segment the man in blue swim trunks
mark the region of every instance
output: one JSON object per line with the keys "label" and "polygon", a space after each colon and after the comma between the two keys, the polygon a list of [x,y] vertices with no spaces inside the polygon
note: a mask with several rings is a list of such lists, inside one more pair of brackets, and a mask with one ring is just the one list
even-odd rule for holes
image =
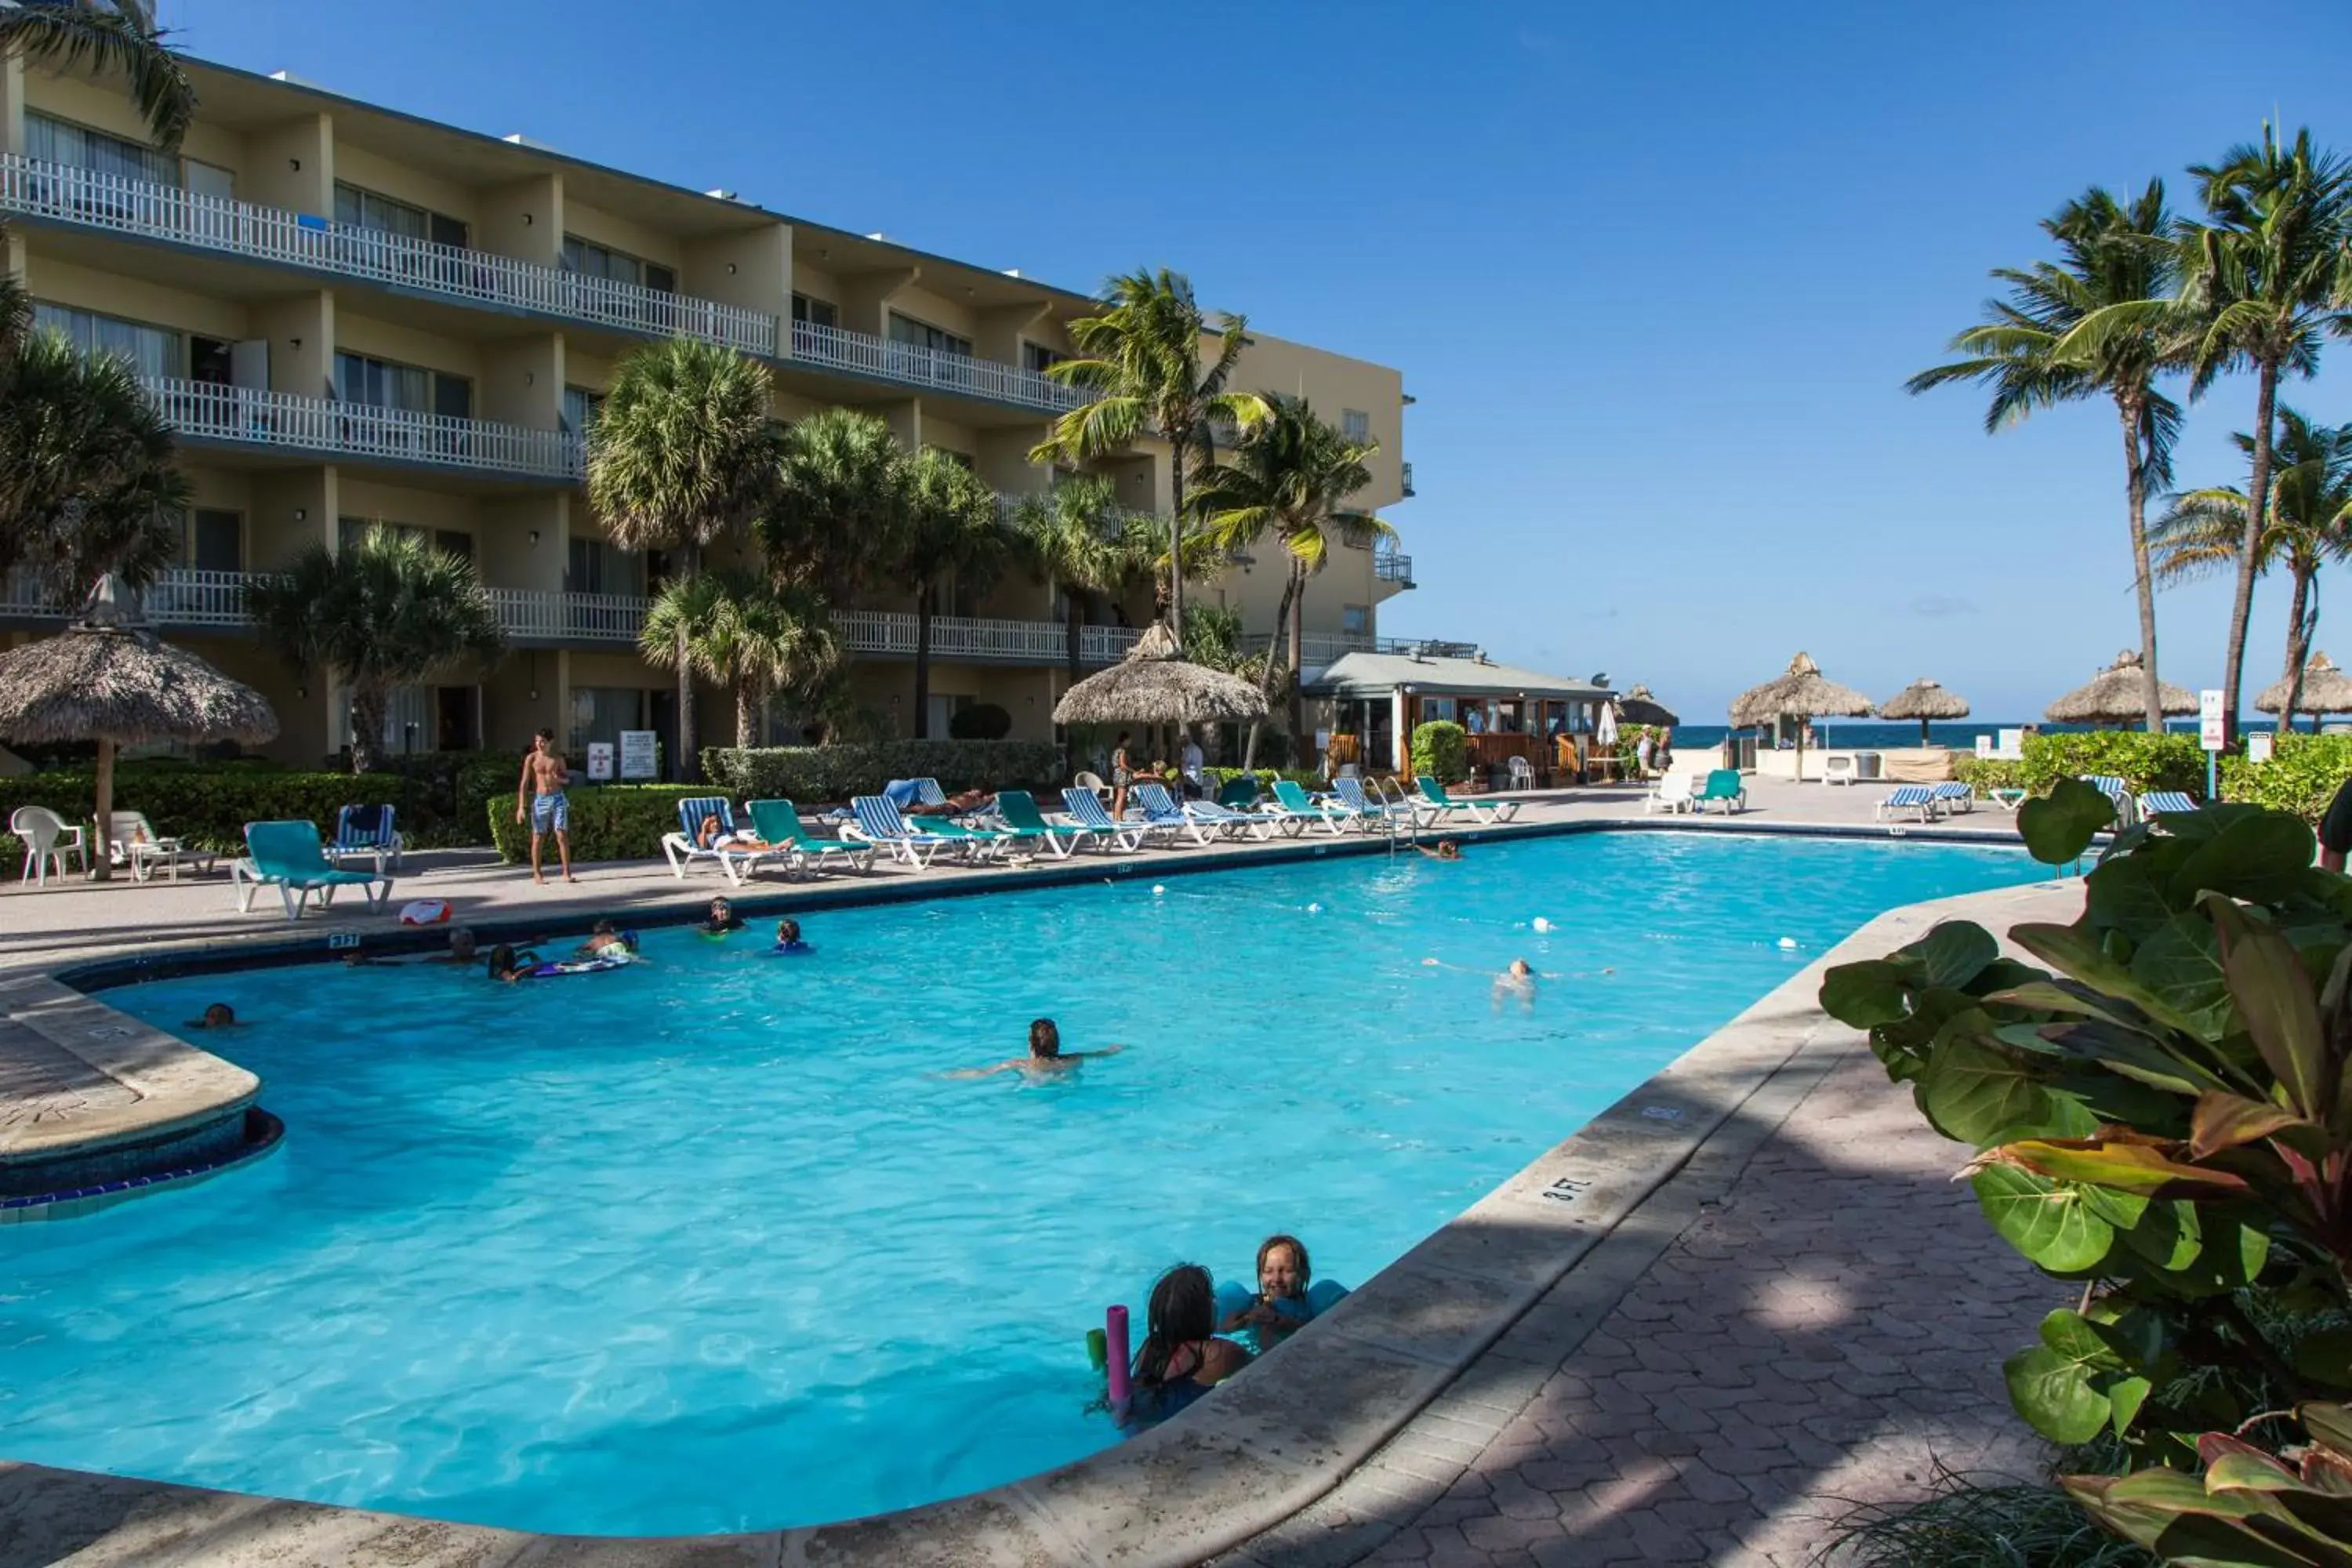
{"label": "man in blue swim trunks", "polygon": [[526,757],[518,787],[516,823],[529,821],[531,828],[531,858],[534,884],[544,886],[541,854],[544,837],[552,831],[558,842],[563,881],[575,883],[570,864],[568,838],[568,799],[564,792],[570,777],[568,767],[555,749],[552,729],[538,730],[530,753]]}

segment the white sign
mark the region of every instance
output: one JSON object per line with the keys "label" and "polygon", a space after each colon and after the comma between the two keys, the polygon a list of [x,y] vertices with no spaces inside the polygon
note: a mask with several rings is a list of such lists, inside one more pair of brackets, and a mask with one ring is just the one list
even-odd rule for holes
{"label": "white sign", "polygon": [[2274,736],[2268,732],[2252,732],[2246,737],[2248,760],[2257,763],[2268,763],[2273,758]]}
{"label": "white sign", "polygon": [[656,732],[648,731],[624,731],[619,735],[619,775],[624,780],[643,779],[649,780],[656,777],[658,771]]}
{"label": "white sign", "polygon": [[2203,751],[2218,752],[2225,749],[2225,692],[2215,688],[2200,690],[2200,744]]}
{"label": "white sign", "polygon": [[591,782],[610,782],[614,776],[615,748],[612,742],[591,742],[587,748],[587,773]]}

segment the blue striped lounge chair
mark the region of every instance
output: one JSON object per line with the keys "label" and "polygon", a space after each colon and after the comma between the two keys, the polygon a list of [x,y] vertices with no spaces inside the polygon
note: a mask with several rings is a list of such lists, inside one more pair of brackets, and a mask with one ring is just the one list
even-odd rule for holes
{"label": "blue striped lounge chair", "polygon": [[2107,795],[2116,811],[2116,826],[2119,828],[2130,826],[2137,819],[2133,794],[2126,781],[2116,775],[2082,775],[2082,782],[2089,784]]}
{"label": "blue striped lounge chair", "polygon": [[1273,814],[1252,809],[1243,810],[1214,801],[1202,800],[1183,803],[1182,809],[1192,820],[1230,838],[1252,837],[1263,840],[1272,837],[1276,820]]}
{"label": "blue striped lounge chair", "polygon": [[1931,786],[1936,805],[1948,816],[1962,812],[1972,812],[1974,795],[1972,787],[1967,784],[1956,782],[1942,782]]}
{"label": "blue striped lounge chair", "polygon": [[2199,809],[2194,800],[2183,791],[2148,791],[2137,796],[2137,811],[2142,821],[2153,821],[2164,815],[2189,814]]}
{"label": "blue striped lounge chair", "polygon": [[972,841],[966,837],[915,828],[904,819],[897,804],[885,795],[859,795],[852,798],[853,822],[843,830],[870,843],[894,859],[919,869],[927,868],[940,850],[951,848],[967,858],[972,853]]}
{"label": "blue striped lounge chair", "polygon": [[[660,847],[674,877],[682,880],[688,868],[698,863],[716,864],[731,883],[740,885],[756,865],[768,858],[789,858],[789,849],[754,851],[730,847],[740,832],[730,802],[724,797],[689,797],[676,804],[680,830],[664,835]],[[704,847],[697,841],[705,817],[717,817],[721,836],[715,847]]]}
{"label": "blue striped lounge chair", "polygon": [[334,839],[324,847],[331,863],[340,868],[346,857],[362,857],[372,859],[378,873],[400,868],[403,839],[395,826],[395,808],[390,805],[343,805],[338,811]]}
{"label": "blue striped lounge chair", "polygon": [[1924,824],[1933,820],[1937,809],[1934,787],[1924,784],[1903,784],[1874,806],[1874,817],[1884,822],[1896,814],[1906,812],[1916,813],[1917,820]]}
{"label": "blue striped lounge chair", "polygon": [[1151,782],[1136,784],[1129,792],[1147,826],[1160,831],[1170,842],[1181,836],[1203,847],[1222,835],[1222,830],[1208,829],[1175,802],[1163,784]]}
{"label": "blue striped lounge chair", "polygon": [[1392,830],[1398,815],[1389,805],[1370,799],[1365,790],[1360,777],[1343,775],[1332,779],[1333,790],[1346,818],[1360,831],[1370,832],[1377,827],[1384,831]]}
{"label": "blue striped lounge chair", "polygon": [[1077,826],[1088,831],[1098,842],[1107,839],[1112,847],[1130,852],[1141,848],[1152,833],[1144,823],[1115,823],[1099,797],[1090,787],[1073,785],[1063,790],[1066,811]]}

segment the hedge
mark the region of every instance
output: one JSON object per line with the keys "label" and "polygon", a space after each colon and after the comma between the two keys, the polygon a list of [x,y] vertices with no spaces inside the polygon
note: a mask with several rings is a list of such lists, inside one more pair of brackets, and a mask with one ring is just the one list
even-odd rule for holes
{"label": "hedge", "polygon": [[[159,833],[217,852],[243,853],[243,825],[257,820],[310,820],[330,832],[340,806],[361,802],[389,804],[396,808],[404,837],[418,847],[449,838],[453,826],[430,811],[425,787],[414,778],[378,773],[361,780],[347,773],[281,770],[247,764],[158,762],[125,763],[115,772],[114,809],[142,812]],[[91,822],[95,811],[94,779],[90,773],[52,771],[0,779],[0,822],[26,804],[47,806],[69,822]],[[0,836],[0,876],[15,877],[21,867],[24,847],[12,837]]]}
{"label": "hedge", "polygon": [[[1262,789],[1269,789],[1278,778],[1299,784],[1302,787],[1319,788],[1327,782],[1322,774],[1314,769],[1259,767],[1251,771]],[[1201,771],[1213,790],[1219,789],[1231,781],[1244,775],[1244,770],[1235,767],[1204,766]]]}
{"label": "hedge", "polygon": [[2179,790],[2201,798],[2205,792],[2207,763],[2197,737],[2186,734],[2111,731],[2104,731],[2030,734],[2024,738],[2021,784],[2037,795],[2046,795],[2058,780],[2093,774],[2121,777],[2135,794],[2154,790]]}
{"label": "hedge", "polygon": [[1431,721],[1416,727],[1411,734],[1410,755],[1413,773],[1433,776],[1442,785],[1465,781],[1469,776],[1466,731],[1461,724],[1446,721]]}
{"label": "hedge", "polygon": [[709,792],[737,798],[788,798],[801,803],[844,801],[856,795],[877,793],[892,778],[934,777],[950,793],[974,787],[1052,789],[1067,781],[1061,747],[1049,742],[950,740],[897,740],[876,744],[753,749],[708,748],[701,753]]}
{"label": "hedge", "polygon": [[[646,784],[591,784],[576,782],[568,791],[571,856],[574,862],[646,859],[659,855],[662,836],[678,829],[677,801],[720,792],[709,785]],[[509,790],[487,803],[487,820],[492,840],[501,858],[511,864],[529,862],[530,826],[516,822],[513,792]],[[543,847],[542,862],[551,869],[557,863],[557,847],[551,841]]]}
{"label": "hedge", "polygon": [[2256,764],[2242,754],[2226,755],[2220,761],[2220,779],[2224,798],[2294,813],[2315,826],[2343,783],[2352,776],[2352,735],[2279,734],[2271,761]]}

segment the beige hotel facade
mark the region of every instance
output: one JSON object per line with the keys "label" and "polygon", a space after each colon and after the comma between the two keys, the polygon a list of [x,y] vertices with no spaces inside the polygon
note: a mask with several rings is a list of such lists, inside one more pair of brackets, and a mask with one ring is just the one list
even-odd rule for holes
{"label": "beige hotel facade", "polygon": [[[581,162],[522,138],[479,135],[339,96],[298,80],[190,61],[202,106],[176,156],[155,151],[120,85],[0,61],[0,212],[9,229],[5,264],[26,283],[39,324],[131,360],[176,431],[194,496],[179,564],[148,593],[148,613],[168,635],[268,694],[282,718],[279,760],[312,764],[348,742],[348,706],[320,673],[286,669],[244,624],[241,583],[376,521],[415,529],[477,563],[510,644],[494,670],[400,693],[384,742],[394,751],[520,746],[542,724],[575,748],[632,728],[670,729],[674,680],[634,651],[653,562],[610,545],[584,495],[583,432],[618,359],[638,344],[680,333],[730,345],[769,365],[781,419],[838,404],[881,416],[904,441],[956,452],[1007,498],[1044,491],[1055,477],[1026,456],[1073,396],[1039,372],[1070,349],[1067,324],[1093,308],[1087,295]],[[953,593],[934,631],[931,733],[962,703],[992,701],[1012,713],[1015,736],[1044,737],[1066,676],[1066,625],[1052,588],[1014,573],[983,593]],[[1237,385],[1307,395],[1323,416],[1379,443],[1371,485],[1351,503],[1371,513],[1412,495],[1399,372],[1254,331]],[[1304,608],[1308,664],[1375,643],[1380,604],[1411,584],[1411,559],[1392,549],[1345,546],[1310,584]],[[880,595],[837,612],[860,704],[912,734],[912,595]],[[1270,632],[1284,568],[1272,559],[1234,564],[1193,595],[1238,608],[1250,636]],[[1170,452],[1150,441],[1095,464],[1130,508],[1164,513],[1171,504]],[[55,629],[59,616],[23,577],[0,584],[0,647]],[[1087,627],[1080,653],[1089,667],[1118,658],[1135,634],[1115,623]],[[704,743],[732,738],[731,703],[710,690],[697,715]],[[1148,600],[1111,617],[1140,625]]]}

